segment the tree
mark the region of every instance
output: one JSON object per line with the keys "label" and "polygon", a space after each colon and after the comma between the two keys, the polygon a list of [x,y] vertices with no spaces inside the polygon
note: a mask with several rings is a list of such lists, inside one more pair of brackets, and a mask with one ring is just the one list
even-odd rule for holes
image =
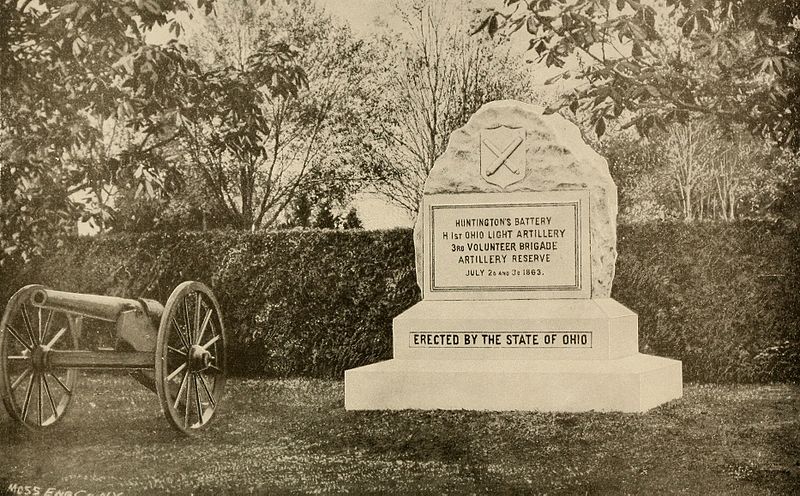
{"label": "tree", "polygon": [[[364,54],[361,42],[354,39],[346,26],[338,25],[308,0],[303,0],[285,8],[238,0],[218,3],[216,16],[207,18],[205,26],[190,39],[189,44],[212,70],[223,68],[235,76],[236,86],[250,90],[259,89],[258,67],[252,64],[253,56],[280,44],[287,44],[306,75],[306,86],[295,94],[274,94],[258,102],[246,102],[234,92],[232,100],[208,102],[210,106],[238,113],[241,106],[258,109],[251,120],[263,120],[265,124],[242,136],[251,129],[249,123],[236,118],[229,125],[227,116],[212,112],[198,112],[200,118],[182,122],[180,144],[190,159],[188,166],[198,171],[204,182],[209,201],[236,228],[253,230],[273,226],[299,196],[318,196],[325,190],[328,200],[339,200],[347,197],[353,186],[341,156],[353,138],[348,105],[358,97],[358,87],[364,74],[358,63]],[[228,133],[238,138],[231,146]]]}
{"label": "tree", "polygon": [[342,227],[345,229],[362,229],[363,225],[361,220],[355,207],[352,207],[348,212],[343,222]]}
{"label": "tree", "polygon": [[[160,152],[178,137],[175,130],[181,123],[199,118],[198,107],[205,112],[221,107],[196,105],[211,100],[245,102],[243,110],[228,120],[232,132],[226,133],[226,146],[240,146],[251,133],[263,132],[266,123],[253,112],[265,95],[237,85],[228,71],[204,72],[181,45],[174,41],[161,45],[148,44],[145,34],[155,26],[167,26],[177,36],[182,30],[174,15],[189,10],[189,3],[178,0],[151,0],[139,2],[72,2],[41,0],[34,2],[27,0],[0,4],[0,168],[3,264],[12,256],[21,261],[40,250],[60,233],[73,231],[77,218],[91,214],[79,195],[87,192],[104,202],[103,194],[108,194],[108,181],[125,169],[141,191],[152,190],[164,173],[157,169],[167,164]],[[292,53],[288,46],[274,46],[270,51],[256,55],[252,61],[259,82],[253,87],[266,86],[272,94],[292,94],[303,84],[303,71],[285,71]],[[135,139],[123,150],[109,153],[93,153],[103,147],[103,127],[110,119],[127,128]],[[197,0],[196,7],[207,14],[213,10],[213,0]]]}
{"label": "tree", "polygon": [[525,93],[527,79],[505,49],[490,40],[469,37],[467,17],[453,17],[454,2],[446,0],[416,1],[409,9],[400,12],[409,32],[408,40],[398,36],[384,38],[381,42],[387,54],[384,65],[376,70],[382,79],[381,92],[369,117],[371,138],[369,152],[364,158],[366,172],[375,178],[374,187],[381,195],[413,215],[417,212],[424,182],[436,159],[444,150],[450,133],[462,124],[485,102],[502,98],[512,98]]}
{"label": "tree", "polygon": [[338,217],[333,214],[329,203],[325,202],[320,205],[316,214],[314,223],[314,227],[321,229],[336,229],[339,220]]}
{"label": "tree", "polygon": [[663,147],[659,141],[645,138],[637,138],[629,131],[609,135],[597,144],[599,153],[607,159],[610,172],[618,190],[619,222],[637,222],[676,217],[673,207],[671,194],[672,181],[668,173]]}
{"label": "tree", "polygon": [[311,226],[312,206],[307,195],[303,194],[299,194],[295,199],[290,210],[287,225],[289,227],[296,227],[307,228]]}
{"label": "tree", "polygon": [[712,161],[710,173],[712,178],[719,217],[725,220],[732,221],[737,218],[738,206],[744,194],[751,192],[756,189],[759,167],[762,161],[761,151],[754,140],[739,133],[730,137],[715,155]]}
{"label": "tree", "polygon": [[719,136],[709,123],[689,121],[685,124],[677,124],[670,126],[666,134],[664,142],[664,150],[671,177],[680,202],[682,217],[686,220],[691,220],[696,217],[702,217],[702,188],[707,185],[708,173],[714,156],[717,150]]}
{"label": "tree", "polygon": [[524,27],[530,37],[529,46],[547,66],[564,67],[568,58],[577,53],[591,62],[577,70],[565,69],[561,77],[574,76],[585,81],[549,111],[565,108],[585,110],[596,133],[602,136],[609,121],[625,115],[628,119],[626,126],[633,126],[645,134],[674,122],[686,122],[691,116],[699,114],[714,119],[721,128],[740,122],[755,134],[796,149],[800,146],[800,136],[796,131],[800,126],[800,67],[798,61],[800,50],[800,4],[794,0],[667,0],[663,2],[642,0],[506,0],[504,9],[491,12],[477,29],[509,36]]}
{"label": "tree", "polygon": [[743,217],[756,218],[770,217],[775,203],[781,195],[781,188],[789,183],[794,164],[779,157],[792,155],[773,149],[741,128],[730,134],[715,127],[712,121],[690,121],[685,124],[672,123],[666,133],[655,133],[652,139],[632,140],[623,133],[604,140],[600,151],[607,157],[610,171],[619,189],[620,220],[631,221],[671,218],[681,218],[685,220],[712,219],[730,221]]}

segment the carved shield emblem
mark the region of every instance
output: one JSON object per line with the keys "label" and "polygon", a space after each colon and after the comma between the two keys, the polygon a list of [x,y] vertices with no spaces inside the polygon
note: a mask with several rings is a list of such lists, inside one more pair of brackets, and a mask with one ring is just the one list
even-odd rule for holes
{"label": "carved shield emblem", "polygon": [[480,138],[481,143],[480,166],[481,176],[488,182],[504,188],[524,178],[527,166],[526,161],[526,129],[501,126],[496,128],[488,129],[481,131]]}

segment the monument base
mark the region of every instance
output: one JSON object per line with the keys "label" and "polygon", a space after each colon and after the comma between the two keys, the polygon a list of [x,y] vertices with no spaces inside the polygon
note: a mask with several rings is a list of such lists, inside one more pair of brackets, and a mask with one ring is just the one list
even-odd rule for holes
{"label": "monument base", "polygon": [[643,412],[668,401],[682,397],[682,373],[680,361],[636,353],[627,357],[610,360],[420,360],[394,359],[345,371],[345,406],[346,410],[458,409],[503,411],[507,410],[572,412],[599,411]]}

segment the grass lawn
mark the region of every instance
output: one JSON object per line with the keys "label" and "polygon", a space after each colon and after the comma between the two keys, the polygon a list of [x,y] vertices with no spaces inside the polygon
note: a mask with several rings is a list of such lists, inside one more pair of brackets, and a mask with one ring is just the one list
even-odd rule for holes
{"label": "grass lawn", "polygon": [[81,378],[72,408],[61,426],[42,435],[19,428],[0,412],[0,495],[12,484],[37,487],[43,496],[51,488],[79,496],[109,491],[126,494],[312,493],[515,494],[800,494],[800,387],[793,385],[730,386],[686,385],[683,398],[643,414],[554,414],[519,412],[493,413],[455,411],[346,412],[343,407],[343,382],[316,380],[230,380],[220,416],[200,438],[187,439],[176,436],[160,413],[157,397],[126,376],[88,374]]}

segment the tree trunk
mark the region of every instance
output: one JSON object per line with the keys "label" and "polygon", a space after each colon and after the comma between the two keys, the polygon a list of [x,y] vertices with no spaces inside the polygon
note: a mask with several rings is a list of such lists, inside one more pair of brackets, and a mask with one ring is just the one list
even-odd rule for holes
{"label": "tree trunk", "polygon": [[691,186],[686,185],[684,188],[683,196],[684,194],[684,220],[692,220],[693,217],[692,212],[692,203],[691,198],[692,190]]}
{"label": "tree trunk", "polygon": [[242,198],[242,207],[240,228],[254,231],[254,225],[253,198],[254,192],[245,167],[240,168],[240,187]]}

